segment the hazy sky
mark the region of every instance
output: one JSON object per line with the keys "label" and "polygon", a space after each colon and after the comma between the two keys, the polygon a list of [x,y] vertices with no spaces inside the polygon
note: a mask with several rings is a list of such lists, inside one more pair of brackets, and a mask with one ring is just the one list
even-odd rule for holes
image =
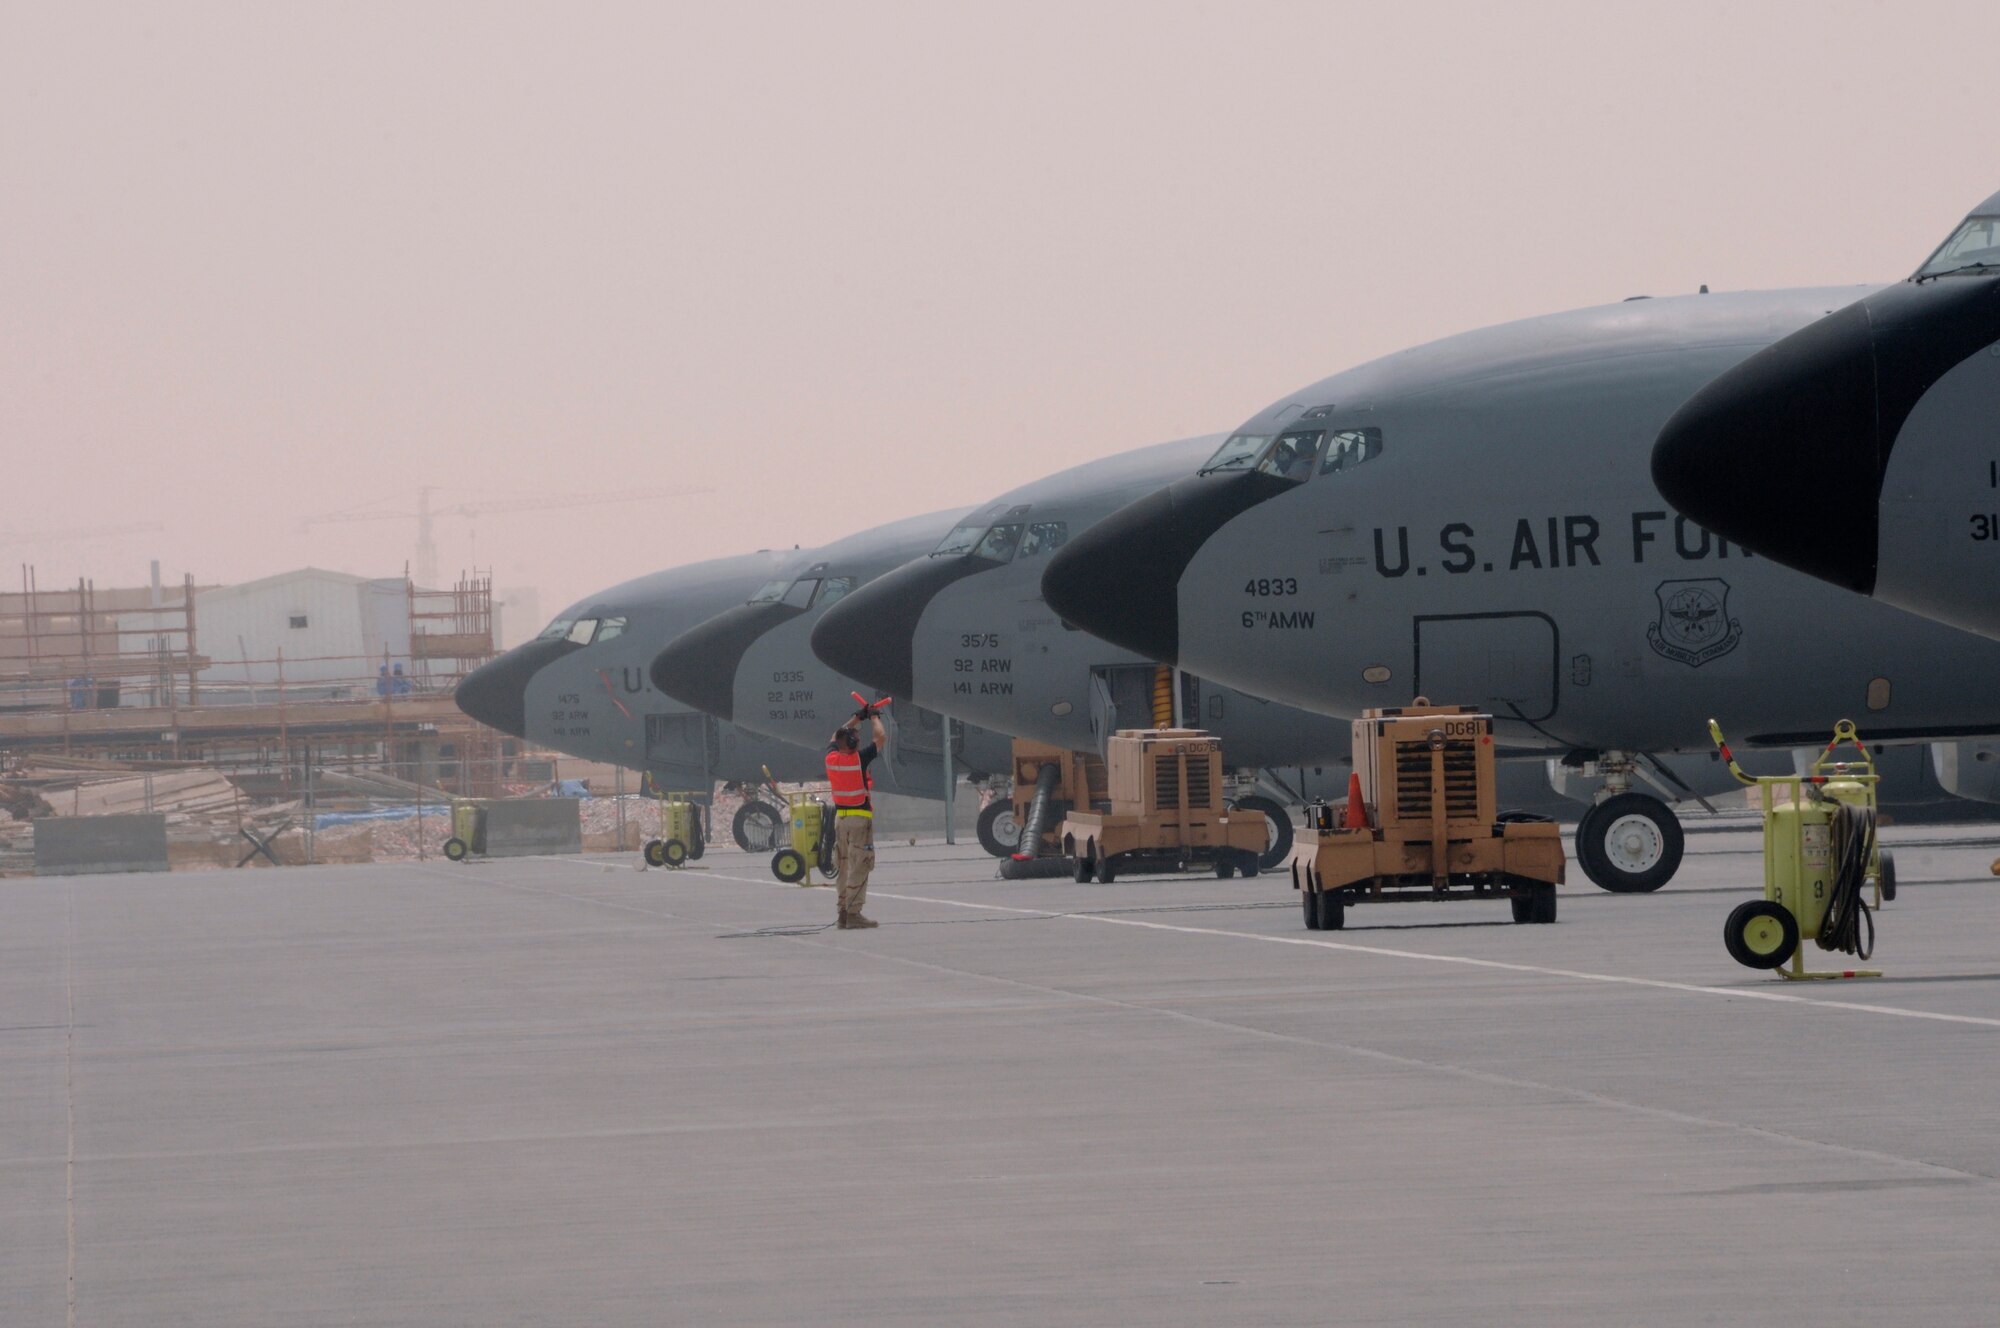
{"label": "hazy sky", "polygon": [[[300,526],[300,517],[354,508],[413,511],[418,485],[439,485],[438,502],[707,488],[697,496],[440,522],[442,566],[491,565],[500,585],[539,585],[544,611],[629,575],[715,554],[825,539],[917,511],[968,502],[1093,456],[1234,425],[1290,389],[1381,353],[1479,325],[1639,294],[1887,279],[1906,274],[1970,206],[1997,189],[1990,4],[1221,4],[285,4],[117,6],[0,0],[0,542],[0,579],[143,581],[149,556],[205,581],[245,579],[308,563],[385,576],[411,556],[414,522]],[[16,535],[152,521],[161,532],[23,543]]]}

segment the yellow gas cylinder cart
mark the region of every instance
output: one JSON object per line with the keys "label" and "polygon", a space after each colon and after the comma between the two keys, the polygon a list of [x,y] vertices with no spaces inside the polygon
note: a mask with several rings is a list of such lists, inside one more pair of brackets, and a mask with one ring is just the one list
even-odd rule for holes
{"label": "yellow gas cylinder cart", "polygon": [[789,841],[774,853],[771,862],[772,872],[782,882],[813,886],[812,873],[814,867],[831,882],[835,872],[834,853],[834,819],[828,806],[813,794],[797,793],[789,797]]}
{"label": "yellow gas cylinder cart", "polygon": [[[1733,775],[1742,783],[1759,789],[1763,819],[1764,898],[1739,905],[1725,921],[1724,940],[1731,957],[1750,968],[1773,970],[1790,980],[1877,977],[1880,970],[1806,971],[1801,939],[1810,936],[1820,948],[1868,959],[1874,942],[1873,920],[1863,894],[1870,875],[1880,878],[1876,845],[1876,787],[1879,778],[1849,719],[1838,722],[1825,754],[1803,775],[1753,777],[1740,770],[1715,720],[1709,721],[1710,734]],[[1852,743],[1862,759],[1834,770],[1830,755],[1843,743]]]}
{"label": "yellow gas cylinder cart", "polygon": [[688,861],[701,859],[705,851],[705,838],[701,821],[701,808],[688,793],[663,792],[659,798],[659,837],[648,841],[643,848],[644,862],[651,867],[682,868]]}
{"label": "yellow gas cylinder cart", "polygon": [[454,862],[461,862],[471,855],[484,855],[486,848],[486,819],[485,804],[481,799],[452,799],[450,806],[451,834],[442,847],[446,858]]}

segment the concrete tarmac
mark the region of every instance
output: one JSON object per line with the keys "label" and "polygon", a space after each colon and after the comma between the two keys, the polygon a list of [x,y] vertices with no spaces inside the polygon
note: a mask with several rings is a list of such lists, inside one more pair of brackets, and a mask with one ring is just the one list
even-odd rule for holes
{"label": "concrete tarmac", "polygon": [[1879,917],[1881,981],[1787,985],[1727,959],[1721,921],[1760,880],[1754,833],[1693,834],[1681,877],[1655,896],[1612,897],[1572,876],[1555,926],[1513,926],[1503,903],[1358,907],[1342,933],[1308,933],[1283,878],[1000,882],[976,848],[884,846],[870,903],[879,931],[833,932],[831,892],[778,886],[758,859],[717,851],[696,872],[635,871],[629,859],[553,859],[0,882],[0,1320],[8,1325],[555,1324],[1988,1324],[2000,1309],[2000,888],[1982,831],[1895,829],[1903,894]]}

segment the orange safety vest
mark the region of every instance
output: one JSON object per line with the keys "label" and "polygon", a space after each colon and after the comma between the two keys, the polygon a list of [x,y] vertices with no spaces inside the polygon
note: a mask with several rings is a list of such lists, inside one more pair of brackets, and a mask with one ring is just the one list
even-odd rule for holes
{"label": "orange safety vest", "polygon": [[836,749],[827,753],[826,766],[832,799],[836,809],[865,809],[869,805],[872,782],[864,771],[859,751],[849,752]]}

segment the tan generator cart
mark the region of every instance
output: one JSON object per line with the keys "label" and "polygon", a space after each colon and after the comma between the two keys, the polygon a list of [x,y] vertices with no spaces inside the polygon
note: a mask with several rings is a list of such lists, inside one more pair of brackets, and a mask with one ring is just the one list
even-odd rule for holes
{"label": "tan generator cart", "polygon": [[1213,734],[1191,729],[1118,730],[1107,745],[1108,811],[1071,811],[1062,825],[1062,851],[1074,859],[1075,880],[1111,883],[1121,869],[1181,870],[1193,865],[1211,865],[1217,876],[1256,875],[1269,833],[1263,812],[1225,807],[1221,743]]}
{"label": "tan generator cart", "polygon": [[1292,860],[1293,885],[1300,893],[1306,926],[1314,930],[1341,929],[1348,904],[1423,900],[1508,898],[1515,922],[1553,923],[1556,919],[1556,886],[1564,880],[1566,861],[1556,823],[1542,818],[1502,819],[1497,809],[1492,717],[1472,707],[1433,706],[1420,697],[1413,706],[1369,710],[1353,723],[1354,787],[1347,806],[1323,803],[1309,807],[1308,828]]}

